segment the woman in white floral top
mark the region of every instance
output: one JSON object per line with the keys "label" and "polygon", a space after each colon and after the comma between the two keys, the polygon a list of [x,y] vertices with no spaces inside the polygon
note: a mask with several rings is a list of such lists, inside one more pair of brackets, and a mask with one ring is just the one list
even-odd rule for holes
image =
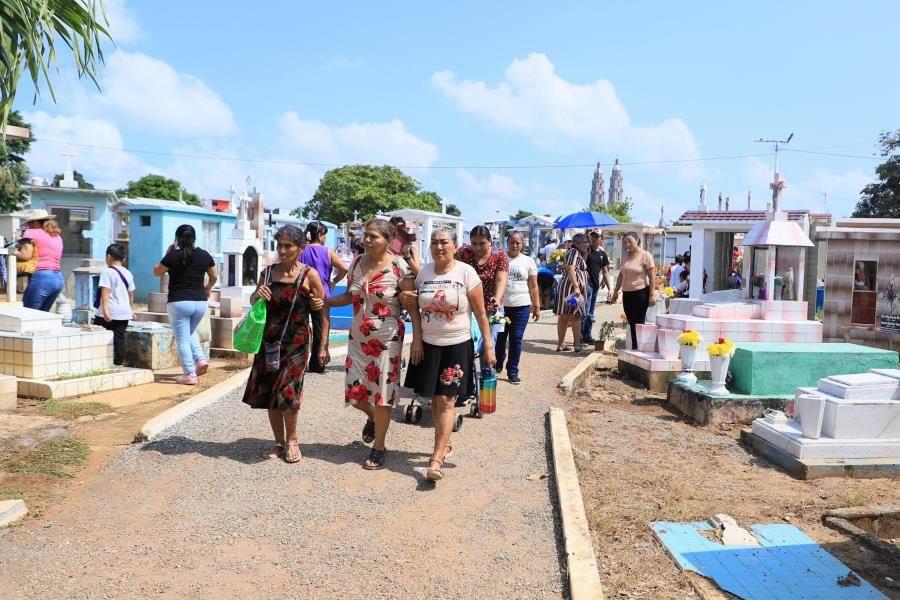
{"label": "woman in white floral top", "polygon": [[345,401],[366,414],[367,419],[362,435],[365,442],[373,442],[373,447],[363,467],[373,471],[382,467],[386,458],[385,439],[391,418],[391,408],[400,395],[400,365],[405,325],[401,315],[399,292],[415,289],[409,267],[402,258],[388,252],[389,245],[394,236],[393,227],[387,220],[373,219],[366,224],[364,238],[365,253],[356,258],[350,267],[347,292],[327,299],[327,306],[343,306],[353,303],[353,319],[349,335],[346,363]]}

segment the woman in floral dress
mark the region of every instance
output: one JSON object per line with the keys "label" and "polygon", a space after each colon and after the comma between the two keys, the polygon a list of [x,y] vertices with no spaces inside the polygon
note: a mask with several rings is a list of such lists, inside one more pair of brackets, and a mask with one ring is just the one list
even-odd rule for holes
{"label": "woman in floral dress", "polygon": [[409,267],[404,259],[389,252],[389,245],[394,236],[394,227],[385,219],[373,219],[366,224],[364,238],[365,253],[356,258],[350,267],[347,292],[327,299],[327,306],[344,306],[352,302],[354,315],[349,336],[345,384],[345,401],[367,415],[367,420],[362,433],[365,443],[375,442],[363,468],[374,470],[382,467],[386,458],[385,439],[391,418],[391,408],[400,396],[400,365],[405,325],[401,316],[400,291],[414,290],[414,286]]}
{"label": "woman in floral dress", "polygon": [[266,324],[262,346],[255,356],[242,402],[256,409],[266,409],[275,439],[275,445],[263,455],[267,460],[283,456],[287,462],[296,463],[301,457],[297,433],[297,420],[302,398],[304,376],[309,357],[310,337],[309,319],[312,299],[323,299],[325,294],[322,282],[315,270],[297,262],[305,235],[298,227],[288,225],[279,229],[275,236],[279,261],[261,274],[256,291],[250,297],[251,304],[261,297],[267,301]]}

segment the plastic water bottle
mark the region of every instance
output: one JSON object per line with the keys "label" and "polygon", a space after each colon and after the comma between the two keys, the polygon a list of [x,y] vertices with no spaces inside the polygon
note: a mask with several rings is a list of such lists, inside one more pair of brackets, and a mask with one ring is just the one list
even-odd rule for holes
{"label": "plastic water bottle", "polygon": [[485,367],[482,369],[481,378],[479,384],[479,409],[482,414],[490,414],[496,412],[496,386],[497,384],[496,373],[493,368]]}

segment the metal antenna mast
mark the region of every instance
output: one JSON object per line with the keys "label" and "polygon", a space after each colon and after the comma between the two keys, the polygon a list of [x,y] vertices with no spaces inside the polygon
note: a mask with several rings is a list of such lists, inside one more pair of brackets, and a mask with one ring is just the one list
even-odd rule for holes
{"label": "metal antenna mast", "polygon": [[775,158],[773,182],[770,186],[773,192],[772,205],[773,212],[777,212],[779,207],[779,198],[784,186],[784,182],[779,177],[778,166],[779,152],[781,145],[787,145],[792,139],[794,134],[792,133],[784,140],[779,140],[765,139],[761,138],[754,141],[758,143],[766,143],[774,145]]}

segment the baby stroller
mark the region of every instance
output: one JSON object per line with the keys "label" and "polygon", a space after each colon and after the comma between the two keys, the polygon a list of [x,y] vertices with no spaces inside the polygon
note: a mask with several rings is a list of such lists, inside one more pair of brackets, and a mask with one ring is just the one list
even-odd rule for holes
{"label": "baby stroller", "polygon": [[[471,417],[482,418],[478,403],[479,393],[479,352],[482,336],[473,316],[472,321],[472,340],[474,347],[473,362],[471,366],[473,377],[473,391],[471,395],[464,392],[457,397],[455,407],[457,412],[452,431],[456,432],[460,430],[464,421],[464,413],[468,412]],[[405,423],[418,424],[421,420],[423,413],[423,408],[430,408],[431,399],[415,395],[404,409],[404,419]]]}

